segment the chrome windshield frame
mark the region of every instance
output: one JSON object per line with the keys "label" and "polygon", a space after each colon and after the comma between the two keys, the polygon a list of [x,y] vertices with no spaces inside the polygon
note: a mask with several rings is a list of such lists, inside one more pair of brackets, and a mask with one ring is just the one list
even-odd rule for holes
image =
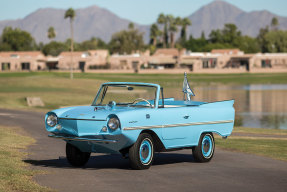
{"label": "chrome windshield frame", "polygon": [[100,96],[102,89],[106,86],[120,85],[124,85],[131,86],[131,85],[138,86],[155,87],[156,89],[155,93],[154,106],[153,108],[158,108],[158,104],[160,95],[160,86],[156,84],[146,83],[130,82],[108,82],[110,83],[106,83],[102,84],[98,91],[96,96],[92,103],[92,106],[98,106],[100,105],[96,105],[96,103]]}

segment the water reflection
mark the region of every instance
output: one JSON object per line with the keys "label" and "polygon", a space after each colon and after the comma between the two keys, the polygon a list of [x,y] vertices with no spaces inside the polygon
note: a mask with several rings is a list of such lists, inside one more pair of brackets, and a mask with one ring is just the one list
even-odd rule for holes
{"label": "water reflection", "polygon": [[[242,86],[228,85],[224,85],[216,84],[218,85],[207,86],[203,86],[193,87],[196,96],[192,100],[209,101],[215,101],[224,100],[235,99],[235,103],[234,106],[236,110],[236,122],[235,122],[237,126],[242,126],[260,128],[283,129],[287,129],[287,85],[278,85],[274,84],[266,85],[248,85]],[[180,88],[166,88],[165,91],[165,97],[174,97],[177,99],[182,99],[183,95]]]}

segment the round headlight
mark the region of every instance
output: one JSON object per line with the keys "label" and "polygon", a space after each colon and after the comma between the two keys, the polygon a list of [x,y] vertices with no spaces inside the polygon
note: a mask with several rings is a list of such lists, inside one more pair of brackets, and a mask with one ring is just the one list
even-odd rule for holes
{"label": "round headlight", "polygon": [[55,114],[51,114],[47,117],[46,121],[47,125],[51,127],[54,127],[57,123],[57,116]]}
{"label": "round headlight", "polygon": [[108,123],[108,127],[113,130],[117,130],[115,129],[119,128],[119,122],[118,118],[113,117],[109,119]]}

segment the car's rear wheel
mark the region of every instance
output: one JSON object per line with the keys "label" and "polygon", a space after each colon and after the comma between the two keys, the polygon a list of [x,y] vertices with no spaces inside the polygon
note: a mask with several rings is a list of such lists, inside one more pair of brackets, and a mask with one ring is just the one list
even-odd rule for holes
{"label": "car's rear wheel", "polygon": [[133,146],[131,146],[129,150],[129,154],[130,164],[131,168],[140,170],[143,169],[148,169],[151,165],[153,161],[154,151],[154,147],[153,140],[150,134],[146,133],[141,133],[143,134],[140,134],[136,142]]}
{"label": "car's rear wheel", "polygon": [[199,141],[198,146],[194,147],[193,150],[193,156],[195,160],[195,161],[200,162],[207,162],[211,160],[214,154],[215,146],[214,138],[212,133],[203,133],[200,138]]}
{"label": "car's rear wheel", "polygon": [[68,161],[72,166],[79,167],[83,166],[88,162],[91,153],[87,152],[83,152],[78,149],[78,148],[73,145],[69,143],[67,143],[66,146],[66,156]]}

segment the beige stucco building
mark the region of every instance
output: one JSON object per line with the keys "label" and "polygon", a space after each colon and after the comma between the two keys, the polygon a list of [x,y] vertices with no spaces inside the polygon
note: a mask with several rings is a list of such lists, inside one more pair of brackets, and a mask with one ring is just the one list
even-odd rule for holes
{"label": "beige stucco building", "polygon": [[41,70],[45,69],[45,62],[46,58],[41,52],[37,51],[30,51],[28,52],[0,52],[0,62],[1,66],[0,67],[0,71],[32,71]]}
{"label": "beige stucco building", "polygon": [[137,71],[143,68],[147,67],[149,61],[150,53],[149,51],[143,52],[139,52],[138,50],[138,52],[131,54],[127,55],[123,55],[115,54],[111,55],[109,61],[110,69],[119,70],[130,70]]}
{"label": "beige stucco building", "polygon": [[160,66],[166,68],[184,68],[189,70],[193,72],[204,73],[212,73],[216,72],[221,73],[245,72],[276,71],[282,71],[287,70],[287,53],[268,53],[246,54],[238,49],[223,49],[213,50],[209,53],[204,53],[190,52],[185,50],[179,51],[173,49],[168,52],[164,49],[157,52],[164,52],[168,55],[160,55],[156,54],[150,57],[149,63],[155,65]]}
{"label": "beige stucco building", "polygon": [[149,51],[143,52],[138,52],[128,55],[121,55],[117,54],[109,55],[108,50],[92,50],[81,52],[74,52],[71,59],[71,52],[62,52],[58,57],[44,56],[40,51],[22,52],[0,52],[0,71],[25,71],[48,70],[69,70],[73,62],[73,69],[77,70],[93,72],[104,70],[107,72],[111,71],[140,72],[154,73],[167,71],[168,72],[176,73],[176,71],[181,72],[184,70],[196,73],[232,73],[255,72],[287,72],[287,53],[268,53],[246,54],[238,49],[216,49],[209,52],[191,52],[184,49],[180,51],[176,49],[157,49],[155,53],[151,55]]}
{"label": "beige stucco building", "polygon": [[87,70],[88,69],[99,69],[108,68],[108,60],[109,54],[108,50],[88,50],[90,51],[80,52],[73,52],[73,56],[70,52],[63,52],[57,57],[59,62],[54,65],[55,70],[56,69],[65,70],[69,70],[71,67],[71,63],[73,63],[73,69],[79,69],[83,71]]}

